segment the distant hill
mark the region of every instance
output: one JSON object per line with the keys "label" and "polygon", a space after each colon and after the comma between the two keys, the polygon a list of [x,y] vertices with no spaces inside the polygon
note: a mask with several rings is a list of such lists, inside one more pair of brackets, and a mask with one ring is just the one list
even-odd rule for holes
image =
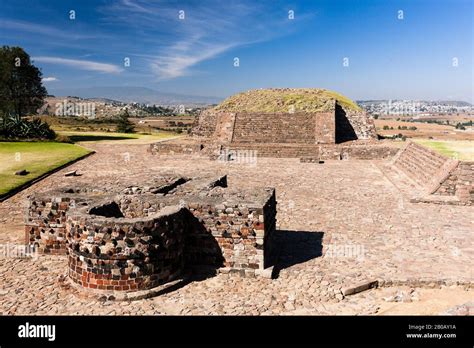
{"label": "distant hill", "polygon": [[[430,105],[447,105],[459,107],[464,107],[473,106],[469,103],[464,101],[448,100],[435,100],[437,101],[429,100],[407,100],[397,99],[393,99],[389,102],[395,103],[393,102],[413,102],[424,103]],[[389,100],[356,100],[357,105],[378,104],[388,104]]]}
{"label": "distant hill", "polygon": [[91,87],[87,88],[82,88],[50,89],[48,93],[58,96],[74,96],[91,99],[106,99],[119,101],[127,103],[135,102],[140,103],[165,105],[169,106],[184,105],[187,107],[209,105],[218,103],[223,99],[215,97],[198,96],[160,92],[149,88],[141,87]]}

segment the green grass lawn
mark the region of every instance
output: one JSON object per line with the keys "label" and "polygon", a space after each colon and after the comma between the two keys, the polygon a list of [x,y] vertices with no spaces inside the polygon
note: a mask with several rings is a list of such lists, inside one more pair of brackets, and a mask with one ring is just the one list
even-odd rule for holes
{"label": "green grass lawn", "polygon": [[151,143],[156,141],[178,137],[179,135],[175,133],[161,131],[157,133],[146,134],[136,133],[121,133],[111,132],[89,131],[81,132],[83,131],[57,131],[57,134],[66,136],[73,142],[101,142],[114,143],[120,141],[121,143],[125,141],[130,144]]}
{"label": "green grass lawn", "polygon": [[443,155],[465,161],[474,161],[474,141],[457,140],[453,140],[443,141],[439,140],[417,139],[413,139],[413,141],[425,146],[433,149]]}
{"label": "green grass lawn", "polygon": [[[51,142],[0,142],[0,197],[6,194],[15,188],[67,163],[91,152],[91,151],[80,146],[72,144]],[[31,173],[24,176],[15,175],[15,172],[24,169]]]}

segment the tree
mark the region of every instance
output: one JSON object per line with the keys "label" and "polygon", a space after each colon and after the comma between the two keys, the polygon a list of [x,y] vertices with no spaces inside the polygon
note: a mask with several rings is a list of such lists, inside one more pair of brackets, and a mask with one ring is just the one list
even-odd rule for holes
{"label": "tree", "polygon": [[126,108],[125,111],[118,116],[116,131],[120,133],[133,133],[135,127],[133,123],[128,120],[129,116],[128,110]]}
{"label": "tree", "polygon": [[29,56],[21,47],[15,47],[3,46],[0,50],[0,113],[7,115],[11,114],[20,116],[36,113],[37,109],[41,107],[47,94],[46,88],[42,84],[42,74],[40,70],[32,64]]}

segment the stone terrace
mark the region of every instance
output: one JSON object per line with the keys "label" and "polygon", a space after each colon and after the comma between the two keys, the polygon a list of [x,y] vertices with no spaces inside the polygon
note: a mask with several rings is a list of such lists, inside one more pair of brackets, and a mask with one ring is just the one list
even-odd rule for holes
{"label": "stone terrace", "polygon": [[279,277],[273,280],[262,278],[243,278],[235,275],[223,274],[182,285],[175,290],[150,299],[129,302],[99,301],[81,297],[58,286],[58,277],[65,274],[66,256],[42,256],[36,260],[6,258],[0,259],[0,312],[6,314],[272,314],[288,313],[327,314],[355,313],[368,314],[377,312],[377,306],[362,294],[344,297],[341,292],[344,287],[366,279],[378,279],[380,286],[401,285],[428,287],[460,285],[471,288],[473,280],[472,266],[474,259],[472,230],[473,208],[469,206],[445,206],[421,203],[410,203],[410,197],[391,183],[392,178],[385,174],[385,161],[327,161],[323,164],[311,163],[300,163],[298,159],[258,159],[256,166],[199,159],[188,156],[154,156],[146,152],[144,145],[131,146],[96,144],[93,148],[99,152],[65,170],[75,170],[84,175],[76,177],[64,177],[64,170],[57,173],[19,194],[0,204],[0,243],[23,243],[23,220],[27,194],[46,191],[54,187],[66,187],[78,182],[94,186],[99,183],[111,184],[147,178],[150,174],[163,175],[217,176],[227,174],[229,185],[251,189],[275,186],[278,204],[277,233],[281,248],[275,271]]}

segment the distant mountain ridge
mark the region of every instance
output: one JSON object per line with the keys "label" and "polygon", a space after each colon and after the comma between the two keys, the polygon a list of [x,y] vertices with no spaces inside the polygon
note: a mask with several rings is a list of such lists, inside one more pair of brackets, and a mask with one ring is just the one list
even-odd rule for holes
{"label": "distant mountain ridge", "polygon": [[90,87],[86,88],[50,88],[49,93],[59,97],[73,96],[90,99],[106,99],[129,103],[134,102],[148,104],[155,104],[171,106],[181,105],[190,106],[198,106],[216,104],[220,102],[223,98],[203,96],[188,95],[182,94],[161,92],[150,88],[142,87]]}
{"label": "distant mountain ridge", "polygon": [[459,107],[472,106],[472,104],[471,103],[459,100],[421,100],[415,99],[411,100],[405,99],[379,99],[377,100],[356,100],[356,103],[360,105],[369,104],[373,103],[371,104],[389,103],[389,101],[393,103],[396,102],[420,102],[428,104],[438,104],[451,105]]}

